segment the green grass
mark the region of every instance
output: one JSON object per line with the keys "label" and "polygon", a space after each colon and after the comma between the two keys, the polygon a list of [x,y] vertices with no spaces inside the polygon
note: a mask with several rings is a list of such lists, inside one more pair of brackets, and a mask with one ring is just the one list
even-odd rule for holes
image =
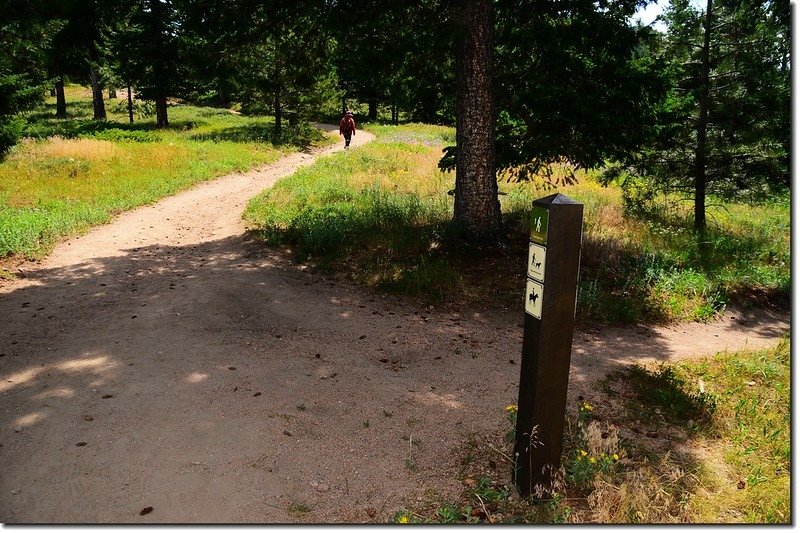
{"label": "green grass", "polygon": [[[354,281],[385,291],[417,297],[428,303],[520,308],[531,201],[552,192],[532,183],[500,182],[501,202],[510,248],[503,254],[487,255],[462,244],[459,230],[451,225],[454,174],[440,172],[437,167],[444,146],[454,143],[453,128],[409,124],[401,126],[372,125],[367,128],[378,136],[376,142],[323,160],[278,183],[275,187],[250,203],[245,217],[269,244],[291,244],[303,259],[313,258],[321,267],[342,271]],[[777,198],[773,203],[754,206],[730,204],[712,210],[706,246],[701,248],[685,216],[665,216],[644,220],[626,213],[619,186],[602,187],[591,173],[578,173],[578,183],[557,189],[584,204],[584,236],[578,300],[578,318],[606,323],[712,319],[730,302],[789,305],[789,197]],[[555,180],[565,170],[555,167]]]}
{"label": "green grass", "polygon": [[446,255],[434,253],[435,248],[450,233],[447,192],[451,179],[436,169],[438,145],[453,133],[449,128],[416,125],[399,128],[380,126],[372,128],[378,135],[378,140],[358,149],[333,155],[278,182],[274,187],[251,201],[244,217],[269,244],[292,243],[301,257],[344,262],[353,261],[356,266],[350,272],[357,281],[408,294],[418,294],[433,290],[443,293],[445,280],[451,273]]}
{"label": "green grass", "polygon": [[0,164],[0,257],[19,256],[35,258],[45,255],[60,238],[84,231],[91,226],[109,221],[116,213],[155,201],[199,182],[273,161],[285,153],[323,142],[323,136],[306,125],[287,129],[283,138],[273,143],[271,119],[257,117],[243,117],[222,109],[177,105],[169,107],[170,129],[156,130],[152,116],[139,117],[135,123],[129,125],[124,100],[107,100],[108,121],[91,121],[91,101],[84,87],[70,86],[67,93],[68,120],[56,120],[52,97],[40,109],[27,115],[26,140],[14,148]]}
{"label": "green grass", "polygon": [[[550,499],[517,498],[511,485],[513,443],[503,430],[469,439],[453,457],[453,467],[463,492],[455,499],[442,497],[428,488],[415,506],[399,510],[390,521],[421,523],[619,523],[628,524],[711,523],[789,524],[791,503],[790,482],[790,352],[788,338],[771,349],[720,353],[712,357],[647,369],[637,366],[610,375],[586,400],[581,399],[577,409],[568,409],[561,469]],[[513,416],[506,421],[513,427]]]}

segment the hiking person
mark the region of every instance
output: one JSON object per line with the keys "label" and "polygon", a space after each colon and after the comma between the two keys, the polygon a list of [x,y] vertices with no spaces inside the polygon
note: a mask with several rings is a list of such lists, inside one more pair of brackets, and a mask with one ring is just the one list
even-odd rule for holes
{"label": "hiking person", "polygon": [[356,127],[352,112],[347,110],[344,116],[341,120],[339,124],[339,134],[343,136],[345,140],[345,150],[349,147],[351,140],[351,136],[355,134]]}

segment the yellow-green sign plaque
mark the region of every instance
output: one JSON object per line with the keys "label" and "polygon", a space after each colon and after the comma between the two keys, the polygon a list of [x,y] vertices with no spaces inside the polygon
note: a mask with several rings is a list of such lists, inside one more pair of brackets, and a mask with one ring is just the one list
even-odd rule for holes
{"label": "yellow-green sign plaque", "polygon": [[530,236],[530,240],[543,245],[547,244],[548,214],[548,210],[538,206],[534,206],[531,213]]}

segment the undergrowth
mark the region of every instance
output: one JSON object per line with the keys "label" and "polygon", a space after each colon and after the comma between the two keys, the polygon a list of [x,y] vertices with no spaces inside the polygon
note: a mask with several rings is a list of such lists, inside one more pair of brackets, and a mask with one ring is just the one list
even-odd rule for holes
{"label": "undergrowth", "polygon": [[[521,498],[511,483],[513,431],[486,436],[472,436],[455,454],[459,461],[457,477],[463,489],[455,500],[427,490],[414,506],[397,510],[390,520],[396,523],[602,523],[633,524],[790,523],[790,359],[788,338],[772,349],[718,354],[714,357],[649,368],[634,366],[608,376],[591,398],[582,398],[567,415],[561,467],[548,498]],[[508,423],[514,427],[517,406],[507,406]]]}
{"label": "undergrowth", "polygon": [[[440,172],[437,166],[444,146],[453,143],[452,128],[412,124],[401,126],[369,126],[378,139],[363,147],[326,158],[288,178],[251,202],[244,217],[268,244],[291,244],[301,260],[308,260],[374,288],[422,299],[427,304],[521,309],[531,201],[552,192],[534,183],[499,182],[508,247],[495,251],[477,249],[464,242],[461,230],[452,223],[454,174]],[[577,183],[558,190],[584,204],[584,229],[578,299],[578,319],[615,323],[713,319],[730,303],[789,305],[789,197],[759,206],[726,205],[714,213],[702,247],[685,216],[665,216],[642,219],[625,212],[618,186],[603,187],[590,172],[577,173]]]}

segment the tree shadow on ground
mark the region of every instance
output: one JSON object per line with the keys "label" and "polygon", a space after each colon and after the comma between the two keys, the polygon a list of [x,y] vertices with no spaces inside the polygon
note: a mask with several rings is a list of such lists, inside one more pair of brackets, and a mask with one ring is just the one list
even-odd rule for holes
{"label": "tree shadow on ground", "polygon": [[[0,384],[3,393],[0,504],[3,521],[126,521],[154,501],[165,511],[154,518],[164,521],[288,521],[287,502],[301,497],[315,509],[308,520],[333,520],[354,497],[375,508],[386,504],[388,485],[400,495],[451,472],[452,444],[472,433],[491,432],[504,422],[504,406],[516,400],[522,330],[518,325],[522,312],[438,311],[356,288],[309,271],[304,264],[291,263],[281,251],[267,250],[238,236],[189,246],[169,245],[144,246],[62,267],[32,269],[24,286],[0,294]],[[590,388],[614,360],[623,363],[635,355],[670,352],[667,343],[656,333],[615,338],[604,331],[588,339],[576,335],[575,348],[584,352],[573,360],[571,398]],[[331,492],[318,491],[308,484],[324,478]]]}

